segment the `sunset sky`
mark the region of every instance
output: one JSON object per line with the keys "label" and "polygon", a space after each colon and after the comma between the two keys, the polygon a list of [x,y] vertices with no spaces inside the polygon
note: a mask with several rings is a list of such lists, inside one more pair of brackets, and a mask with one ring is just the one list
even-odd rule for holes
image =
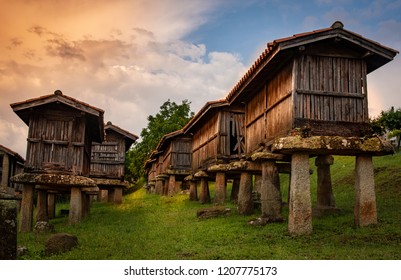
{"label": "sunset sky", "polygon": [[[275,0],[115,0],[0,0],[1,5],[0,50],[0,143],[25,157],[27,127],[11,109],[9,104],[53,93],[57,88],[67,95],[105,110],[105,119],[137,135],[147,126],[147,116],[156,114],[163,103],[169,99],[178,103],[185,99],[190,100],[192,111],[197,112],[206,102],[224,98],[264,49],[267,42],[295,34],[328,27],[336,20],[341,20],[347,29],[399,51],[401,50],[401,0],[359,1],[335,0],[297,1]],[[368,76],[369,110],[372,117],[393,106],[401,108],[401,59],[399,54],[394,60]]]}

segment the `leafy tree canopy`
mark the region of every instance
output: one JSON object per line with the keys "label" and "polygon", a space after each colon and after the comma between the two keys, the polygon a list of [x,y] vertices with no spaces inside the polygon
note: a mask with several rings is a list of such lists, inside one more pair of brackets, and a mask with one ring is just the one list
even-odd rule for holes
{"label": "leafy tree canopy", "polygon": [[160,110],[155,116],[149,115],[147,119],[148,123],[147,127],[142,129],[140,136],[141,136],[141,141],[134,144],[134,146],[128,151],[126,159],[127,175],[127,179],[132,182],[135,181],[144,176],[144,164],[152,152],[157,146],[162,137],[166,134],[183,128],[194,115],[194,114],[190,109],[190,102],[187,100],[183,100],[181,104],[177,104],[168,100],[161,105]]}
{"label": "leafy tree canopy", "polygon": [[400,150],[401,134],[401,108],[395,109],[392,107],[386,111],[382,111],[380,115],[376,118],[371,121],[372,127],[375,133],[382,135],[387,134],[388,137],[396,137],[397,141],[397,149]]}

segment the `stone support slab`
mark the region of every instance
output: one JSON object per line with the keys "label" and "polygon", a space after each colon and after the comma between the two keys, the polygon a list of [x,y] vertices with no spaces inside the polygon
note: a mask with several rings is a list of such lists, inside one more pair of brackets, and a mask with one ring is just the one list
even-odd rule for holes
{"label": "stone support slab", "polygon": [[196,201],[198,200],[197,191],[197,181],[195,180],[190,180],[189,183],[190,187],[189,198],[190,201]]}
{"label": "stone support slab", "polygon": [[164,180],[160,179],[156,179],[155,188],[155,193],[159,195],[162,195],[163,193],[163,184]]}
{"label": "stone support slab", "polygon": [[20,212],[20,216],[19,231],[22,232],[29,232],[32,230],[33,216],[33,211],[34,189],[34,185],[32,184],[24,184],[23,187],[21,205]]}
{"label": "stone support slab", "polygon": [[249,215],[253,213],[253,209],[252,190],[252,174],[248,172],[242,172],[241,175],[240,179],[240,183],[238,197],[238,213],[241,215]]}
{"label": "stone support slab", "polygon": [[274,161],[267,161],[262,163],[262,182],[260,191],[261,195],[261,201],[262,217],[268,218],[269,221],[283,221],[281,212],[282,208],[282,202],[280,188],[280,182],[278,169]]}
{"label": "stone support slab", "polygon": [[116,204],[120,204],[122,203],[123,193],[123,188],[121,187],[116,186],[115,188],[114,186],[114,197],[113,202]]}
{"label": "stone support slab", "polygon": [[223,172],[218,172],[216,173],[215,186],[215,191],[214,204],[219,205],[223,205],[225,204],[226,196],[226,174]]}
{"label": "stone support slab", "polygon": [[80,223],[81,220],[83,215],[82,212],[82,193],[80,188],[78,187],[71,187],[70,203],[69,220],[69,224],[72,225]]}
{"label": "stone support slab", "polygon": [[312,210],[310,186],[309,158],[309,154],[299,154],[297,153],[292,155],[291,166],[292,166],[291,173],[290,202],[289,207],[288,230],[291,235],[303,235],[312,233]]}
{"label": "stone support slab", "polygon": [[372,156],[356,156],[355,168],[356,172],[355,189],[354,221],[356,226],[361,227],[366,226],[377,223],[377,215],[376,202],[375,189]]}

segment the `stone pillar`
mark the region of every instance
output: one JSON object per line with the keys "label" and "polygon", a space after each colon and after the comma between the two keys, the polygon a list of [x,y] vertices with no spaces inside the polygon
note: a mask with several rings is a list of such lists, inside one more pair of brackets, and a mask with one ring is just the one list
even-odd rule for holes
{"label": "stone pillar", "polygon": [[317,166],[317,208],[322,210],[326,209],[335,208],[335,201],[332,188],[331,175],[330,171],[330,167],[334,162],[334,158],[328,154],[323,156],[318,156],[315,161],[315,165]]}
{"label": "stone pillar", "polygon": [[282,202],[280,188],[280,182],[279,173],[276,165],[274,161],[266,161],[262,163],[262,173],[261,196],[261,201],[262,217],[266,217],[270,221],[281,221],[283,220],[281,212],[282,208]]}
{"label": "stone pillar", "polygon": [[48,222],[49,220],[47,211],[48,211],[47,195],[47,191],[44,189],[38,189],[37,192],[37,203],[36,218],[36,222]]}
{"label": "stone pillar", "polygon": [[72,187],[71,190],[70,203],[69,220],[69,224],[72,225],[80,223],[80,222],[82,218],[82,198],[81,189],[78,187]]}
{"label": "stone pillar", "polygon": [[208,183],[208,178],[206,177],[201,177],[200,182],[200,196],[199,200],[201,204],[211,203],[210,202],[210,195]]}
{"label": "stone pillar", "polygon": [[256,174],[255,177],[254,186],[254,190],[252,191],[257,192],[260,194],[261,194],[262,182],[262,175],[260,174]]}
{"label": "stone pillar", "polygon": [[198,200],[197,191],[197,181],[195,180],[190,180],[189,182],[190,186],[189,199],[191,201],[196,201]]}
{"label": "stone pillar", "polygon": [[225,204],[226,196],[226,174],[223,172],[218,172],[216,173],[215,186],[215,193],[214,204],[220,205],[224,205]]}
{"label": "stone pillar", "polygon": [[373,224],[377,224],[377,217],[376,202],[375,189],[372,156],[366,155],[356,156],[355,171],[356,169],[355,194],[354,221],[356,226],[360,227],[367,226]]}
{"label": "stone pillar", "polygon": [[176,186],[176,180],[175,175],[169,175],[168,180],[167,189],[168,187],[168,196],[173,196],[175,194]]}
{"label": "stone pillar", "polygon": [[309,154],[293,154],[291,161],[291,183],[289,211],[288,226],[289,233],[292,235],[300,235],[312,233],[312,209],[311,200],[310,183],[309,160]]}
{"label": "stone pillar", "polygon": [[242,172],[241,175],[240,179],[240,183],[238,197],[238,213],[241,215],[249,215],[253,213],[253,209],[252,190],[252,174],[247,172]]}
{"label": "stone pillar", "polygon": [[85,192],[81,191],[81,202],[82,216],[80,217],[84,218],[88,216],[89,212],[89,194],[88,196]]}
{"label": "stone pillar", "polygon": [[47,211],[49,220],[50,219],[54,219],[56,215],[55,213],[56,205],[56,194],[54,193],[48,193],[47,196],[47,204],[48,209]]}
{"label": "stone pillar", "polygon": [[5,193],[0,193],[0,255],[0,260],[15,260],[17,257],[17,207],[18,205],[16,197]]}
{"label": "stone pillar", "polygon": [[123,188],[119,186],[116,186],[114,189],[114,203],[117,204],[121,204],[122,202],[123,192]]}
{"label": "stone pillar", "polygon": [[21,202],[20,217],[20,221],[19,225],[20,225],[19,231],[22,232],[29,232],[32,230],[33,216],[33,211],[34,189],[34,185],[32,184],[23,184],[22,198]]}
{"label": "stone pillar", "polygon": [[108,200],[108,190],[106,189],[100,189],[99,192],[98,197],[99,195],[99,201],[102,202],[107,202]]}
{"label": "stone pillar", "polygon": [[157,178],[156,180],[155,189],[155,193],[159,195],[162,195],[163,193],[163,181],[165,181],[160,178]]}
{"label": "stone pillar", "polygon": [[108,189],[108,200],[107,200],[108,202],[113,203],[114,201],[115,191],[116,190],[112,187]]}
{"label": "stone pillar", "polygon": [[233,179],[231,194],[230,197],[231,201],[237,203],[238,201],[238,196],[240,183],[240,179],[236,178]]}

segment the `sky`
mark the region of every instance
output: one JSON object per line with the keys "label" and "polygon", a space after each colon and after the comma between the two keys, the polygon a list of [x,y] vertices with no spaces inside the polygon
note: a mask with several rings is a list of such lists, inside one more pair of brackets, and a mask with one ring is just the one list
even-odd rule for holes
{"label": "sky", "polygon": [[[28,128],[11,109],[10,104],[45,95],[61,90],[64,94],[105,110],[105,122],[110,121],[114,124],[139,136],[143,128],[147,127],[147,116],[156,114],[163,103],[168,100],[179,104],[184,100],[191,101],[191,110],[196,113],[206,102],[224,98],[264,50],[268,42],[295,34],[328,27],[336,20],[342,21],[345,28],[401,52],[401,0],[356,1],[342,0],[289,1],[283,0],[68,0],[0,0],[0,107],[0,143],[25,157]],[[394,60],[368,75],[369,114],[373,117],[393,106],[397,108],[401,107],[401,59],[399,54]]]}

